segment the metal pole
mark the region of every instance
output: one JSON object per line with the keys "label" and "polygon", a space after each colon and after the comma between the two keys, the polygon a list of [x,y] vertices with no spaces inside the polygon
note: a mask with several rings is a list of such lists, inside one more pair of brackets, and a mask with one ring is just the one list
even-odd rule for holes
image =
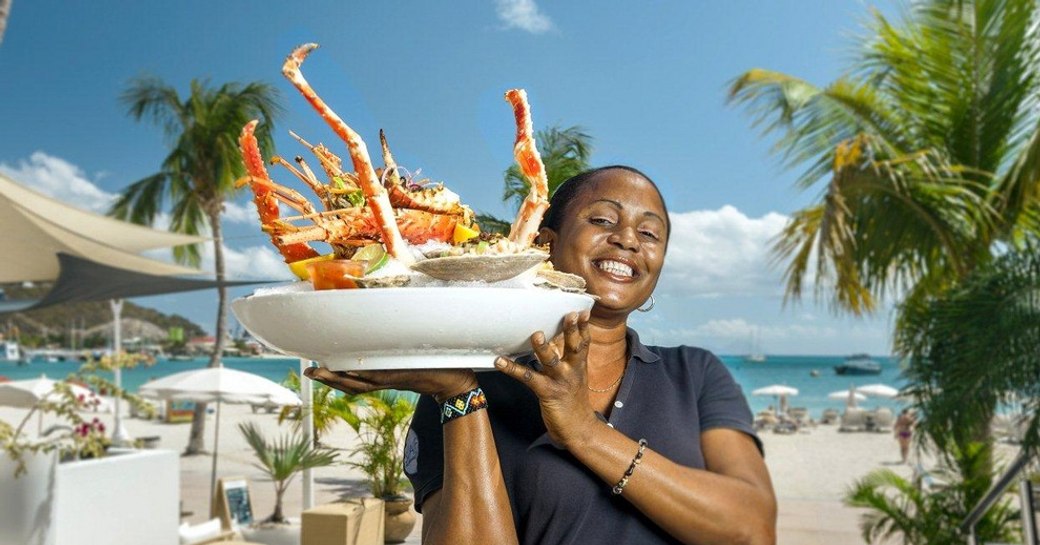
{"label": "metal pole", "polygon": [[[121,371],[119,356],[122,350],[121,335],[121,312],[123,304],[123,299],[112,299],[110,303],[114,318],[113,330],[112,355],[114,363],[114,382],[117,389],[121,392],[122,388]],[[128,446],[131,441],[130,435],[123,426],[121,414],[121,399],[120,395],[114,395],[114,420],[112,441],[115,446]]]}
{"label": "metal pole", "polygon": [[215,496],[215,488],[217,468],[217,460],[219,440],[220,415],[221,411],[221,402],[219,398],[217,399],[214,428],[214,444],[212,460],[210,495],[210,510],[211,516],[213,516],[215,505],[214,506]]}
{"label": "metal pole", "polygon": [[1023,543],[1027,545],[1037,545],[1036,505],[1033,500],[1033,493],[1034,487],[1029,478],[1023,478],[1020,483],[1020,501],[1021,517],[1023,536]]}
{"label": "metal pole", "polygon": [[[309,442],[313,441],[313,427],[314,423],[312,401],[313,403],[312,384],[311,380],[304,376],[304,370],[310,366],[310,360],[300,358],[300,389],[302,405],[301,407],[302,425],[303,432],[305,439]],[[308,468],[303,471],[302,479],[303,483],[303,494],[302,505],[304,510],[310,509],[314,504],[313,481],[312,469]]]}

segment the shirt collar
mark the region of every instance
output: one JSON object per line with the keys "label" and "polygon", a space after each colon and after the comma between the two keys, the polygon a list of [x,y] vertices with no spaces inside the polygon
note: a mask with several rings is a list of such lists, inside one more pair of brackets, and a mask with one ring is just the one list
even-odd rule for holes
{"label": "shirt collar", "polygon": [[654,363],[661,359],[659,355],[652,351],[646,346],[640,342],[637,332],[631,328],[627,328],[627,340],[631,356],[640,360],[645,363]]}

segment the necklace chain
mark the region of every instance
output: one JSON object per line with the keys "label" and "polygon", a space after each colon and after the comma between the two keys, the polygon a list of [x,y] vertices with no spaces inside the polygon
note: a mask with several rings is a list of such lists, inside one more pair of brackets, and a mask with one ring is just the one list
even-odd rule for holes
{"label": "necklace chain", "polygon": [[621,381],[624,376],[627,369],[627,359],[626,359],[621,372],[619,376],[612,383],[606,387],[602,389],[593,388],[588,384],[586,384],[587,389],[593,392],[600,393],[605,393],[611,390]]}

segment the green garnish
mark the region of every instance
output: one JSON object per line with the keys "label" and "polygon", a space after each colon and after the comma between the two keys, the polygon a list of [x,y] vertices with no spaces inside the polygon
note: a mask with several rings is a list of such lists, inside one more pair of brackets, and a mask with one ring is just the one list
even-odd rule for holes
{"label": "green garnish", "polygon": [[354,192],[348,193],[346,195],[347,200],[355,207],[360,207],[364,205],[365,199],[362,191],[359,190]]}

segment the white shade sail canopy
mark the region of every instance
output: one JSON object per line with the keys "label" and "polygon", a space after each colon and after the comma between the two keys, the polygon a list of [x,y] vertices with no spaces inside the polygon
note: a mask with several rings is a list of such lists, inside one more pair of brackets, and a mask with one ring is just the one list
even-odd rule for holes
{"label": "white shade sail canopy", "polygon": [[263,404],[268,403],[297,406],[301,404],[299,396],[294,392],[276,383],[258,375],[220,366],[186,371],[167,376],[147,383],[140,387],[138,391],[140,396],[179,401],[210,402]]}
{"label": "white shade sail canopy", "polygon": [[752,391],[752,395],[761,396],[797,396],[799,392],[799,389],[784,385],[772,385],[757,389]]}
{"label": "white shade sail canopy", "polygon": [[0,273],[0,283],[31,281],[51,281],[59,276],[58,252],[83,257],[115,267],[158,275],[180,275],[199,274],[199,270],[147,258],[136,254],[144,250],[205,242],[207,238],[167,232],[137,225],[73,207],[31,190],[0,174],[0,253],[4,258]]}

